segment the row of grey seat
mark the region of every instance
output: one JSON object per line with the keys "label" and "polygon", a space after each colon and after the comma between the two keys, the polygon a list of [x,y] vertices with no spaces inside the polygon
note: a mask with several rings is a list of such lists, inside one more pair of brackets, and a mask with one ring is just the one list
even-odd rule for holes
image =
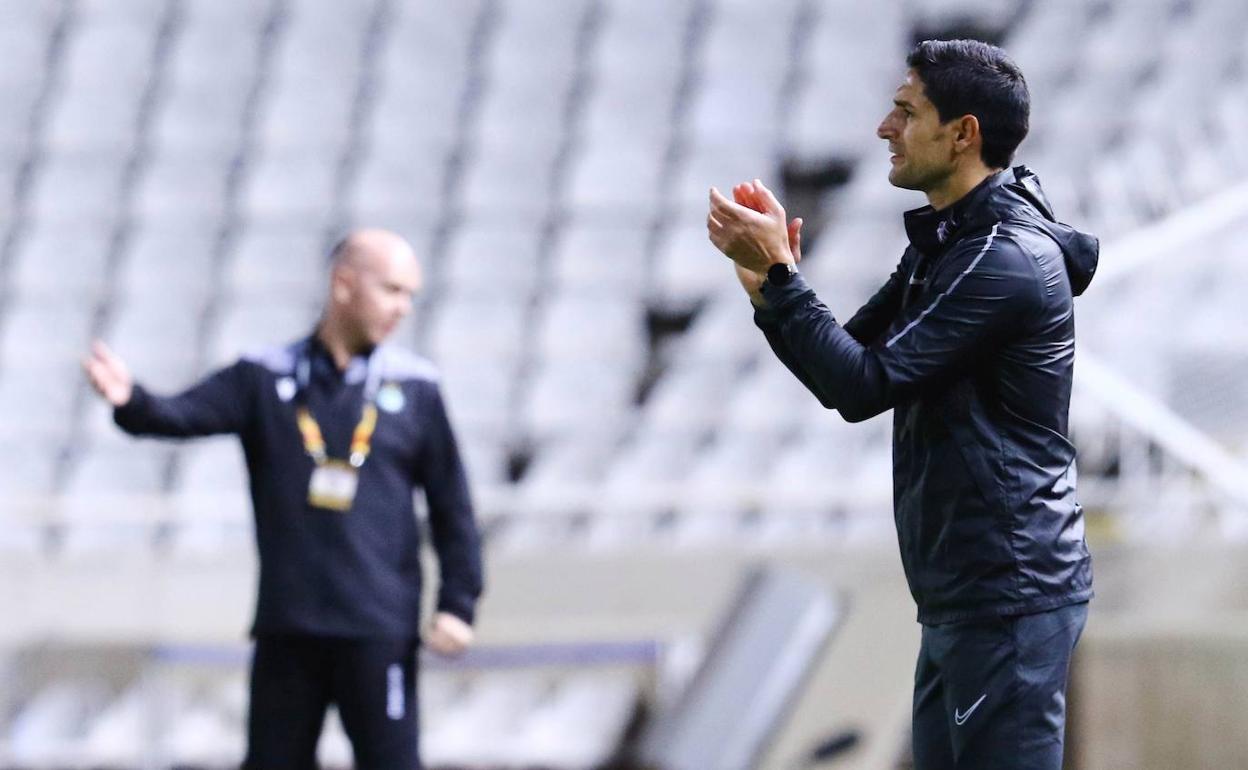
{"label": "row of grey seat", "polygon": [[[842,157],[858,164],[853,183],[831,201],[832,222],[807,264],[843,315],[887,274],[902,242],[895,214],[915,200],[887,188],[874,127],[899,76],[911,26],[964,16],[1014,25],[1006,41],[1030,77],[1035,99],[1034,129],[1019,158],[1039,168],[1061,216],[1111,237],[1219,189],[1248,166],[1231,130],[1245,116],[1243,8],[1228,0],[1102,4],[880,3],[792,0],[763,5],[729,0],[403,2],[78,0],[4,5],[5,35],[17,62],[0,85],[13,110],[0,145],[8,227],[0,273],[0,430],[8,437],[3,474],[11,489],[86,501],[99,492],[197,495],[240,477],[236,452],[216,445],[172,448],[124,443],[73,369],[89,337],[101,334],[123,352],[143,380],[167,391],[251,347],[299,335],[314,322],[329,239],[354,222],[394,226],[426,254],[429,288],[403,337],[441,365],[477,484],[506,510],[536,513],[606,507],[751,511],[775,509],[732,473],[752,445],[773,448],[762,481],[793,474],[810,488],[782,506],[831,509],[811,484],[824,451],[845,456],[826,486],[859,476],[884,490],[887,444],[884,425],[836,426],[767,357],[730,272],[704,239],[701,214],[708,185],[773,174],[781,155]],[[656,348],[644,323],[649,312],[682,313],[701,309],[682,339]],[[1166,120],[1170,103],[1193,106],[1193,128]],[[779,420],[759,420],[759,403],[781,403]],[[530,470],[518,486],[509,480],[518,452]],[[1141,52],[1141,38],[1163,41]]]}

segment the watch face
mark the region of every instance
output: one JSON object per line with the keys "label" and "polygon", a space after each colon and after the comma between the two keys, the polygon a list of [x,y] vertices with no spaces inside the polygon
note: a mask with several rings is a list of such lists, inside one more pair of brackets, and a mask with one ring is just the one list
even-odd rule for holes
{"label": "watch face", "polygon": [[767,272],[767,280],[772,284],[778,286],[783,286],[789,283],[796,271],[793,265],[786,263],[778,263],[770,266]]}

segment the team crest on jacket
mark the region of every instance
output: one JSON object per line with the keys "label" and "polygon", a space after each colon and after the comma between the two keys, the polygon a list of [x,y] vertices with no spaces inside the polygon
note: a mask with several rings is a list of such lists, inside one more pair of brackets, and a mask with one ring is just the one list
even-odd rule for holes
{"label": "team crest on jacket", "polygon": [[401,411],[405,405],[405,398],[400,387],[394,383],[390,383],[381,388],[378,392],[377,397],[377,403],[378,407],[385,411],[393,414]]}
{"label": "team crest on jacket", "polygon": [[295,396],[297,389],[297,385],[294,379],[290,377],[282,377],[277,380],[275,386],[278,397],[284,402],[290,401]]}

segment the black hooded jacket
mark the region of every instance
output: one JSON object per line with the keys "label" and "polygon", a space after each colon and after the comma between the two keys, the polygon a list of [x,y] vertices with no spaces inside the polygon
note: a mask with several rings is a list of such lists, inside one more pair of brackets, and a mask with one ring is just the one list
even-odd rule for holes
{"label": "black hooded jacket", "polygon": [[910,243],[889,281],[842,327],[799,275],[785,286],[763,285],[764,306],[754,316],[776,355],[826,406],[854,423],[894,409],[894,507],[902,560],[921,623],[932,625],[991,616],[1037,612],[1090,599],[1092,577],[1081,509],[1075,498],[1075,450],[1068,438],[1068,416],[1075,348],[1073,298],[1088,286],[1097,263],[1097,239],[1057,222],[1034,174],[1022,166],[995,174],[947,210],[920,208],[904,215]]}

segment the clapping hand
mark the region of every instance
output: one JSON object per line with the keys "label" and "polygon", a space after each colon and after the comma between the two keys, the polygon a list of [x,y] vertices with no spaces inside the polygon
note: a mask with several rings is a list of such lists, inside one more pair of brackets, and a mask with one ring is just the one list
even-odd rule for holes
{"label": "clapping hand", "polygon": [[786,224],[784,209],[769,189],[758,180],[739,184],[732,189],[733,200],[729,201],[715,187],[710,190],[710,208],[707,221],[709,238],[721,252],[733,259],[738,279],[756,306],[764,304],[759,291],[768,267],[779,262],[798,263],[801,259],[801,229],[803,222],[799,217]]}

